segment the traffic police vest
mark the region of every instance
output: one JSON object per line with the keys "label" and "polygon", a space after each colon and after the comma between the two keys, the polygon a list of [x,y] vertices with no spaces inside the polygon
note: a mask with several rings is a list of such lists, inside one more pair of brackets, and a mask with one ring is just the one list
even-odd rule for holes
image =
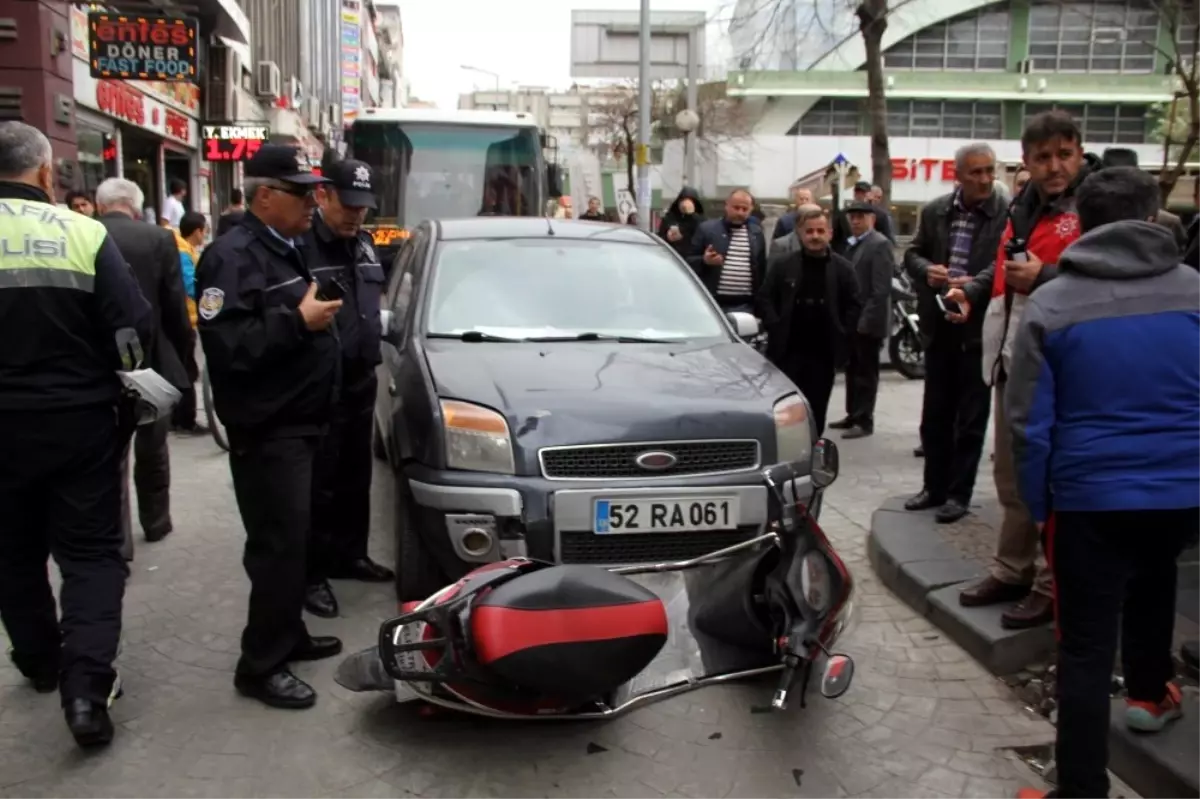
{"label": "traffic police vest", "polygon": [[96,258],[108,232],[100,222],[47,203],[16,198],[0,198],[0,289],[15,288],[54,288],[73,289],[91,293],[94,285]]}

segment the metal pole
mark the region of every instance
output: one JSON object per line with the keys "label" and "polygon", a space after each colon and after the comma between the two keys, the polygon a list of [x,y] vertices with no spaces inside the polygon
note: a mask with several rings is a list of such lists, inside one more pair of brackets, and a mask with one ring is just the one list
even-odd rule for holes
{"label": "metal pole", "polygon": [[[699,63],[698,42],[698,29],[694,29],[689,33],[688,42],[688,64],[686,98],[687,108],[699,115],[698,102]],[[690,131],[685,136],[684,171],[683,181],[685,185],[693,187],[697,186],[696,163],[697,131]]]}
{"label": "metal pole", "polygon": [[637,204],[639,227],[648,232],[651,228],[651,197],[649,158],[649,148],[651,125],[650,53],[651,49],[650,22],[650,0],[640,0],[639,61],[639,91],[637,177]]}

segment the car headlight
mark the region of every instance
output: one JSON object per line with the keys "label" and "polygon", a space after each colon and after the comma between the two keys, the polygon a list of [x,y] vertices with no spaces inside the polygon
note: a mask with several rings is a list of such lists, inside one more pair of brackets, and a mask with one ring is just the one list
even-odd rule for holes
{"label": "car headlight", "polygon": [[805,602],[817,613],[823,613],[828,610],[832,599],[832,578],[828,561],[819,551],[813,550],[804,557],[801,564],[801,592]]}
{"label": "car headlight", "polygon": [[513,474],[515,470],[511,439],[507,422],[503,416],[496,412],[480,406],[455,400],[442,400],[440,404],[444,426],[447,468],[505,474]]}
{"label": "car headlight", "polygon": [[800,462],[808,464],[812,455],[812,436],[810,416],[806,402],[800,395],[792,394],[775,403],[773,411],[776,433],[776,456],[778,462]]}

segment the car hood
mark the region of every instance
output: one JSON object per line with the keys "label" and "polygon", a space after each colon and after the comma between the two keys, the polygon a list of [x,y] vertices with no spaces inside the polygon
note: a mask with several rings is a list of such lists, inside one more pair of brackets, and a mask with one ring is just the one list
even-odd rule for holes
{"label": "car hood", "polygon": [[426,341],[426,355],[439,397],[466,401],[493,408],[507,417],[519,461],[532,468],[540,447],[587,443],[672,441],[717,438],[750,438],[762,441],[764,458],[774,455],[773,403],[796,388],[777,368],[751,348],[737,341],[705,344],[620,344],[607,342],[525,343]]}

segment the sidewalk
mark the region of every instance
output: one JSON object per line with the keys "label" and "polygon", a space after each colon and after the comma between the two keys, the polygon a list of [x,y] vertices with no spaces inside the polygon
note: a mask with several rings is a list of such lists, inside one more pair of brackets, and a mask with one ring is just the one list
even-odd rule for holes
{"label": "sidewalk", "polygon": [[[1026,630],[1006,630],[1000,626],[1000,614],[1013,603],[981,608],[963,608],[957,600],[961,590],[987,573],[1002,512],[994,498],[986,495],[975,502],[971,514],[956,524],[940,525],[933,520],[933,511],[913,512],[903,510],[904,497],[889,498],[873,513],[867,553],[879,580],[916,611],[925,617],[993,673],[1007,678],[1010,684],[1024,688],[1042,684],[1042,676],[1054,659],[1055,641],[1052,625]],[[1194,689],[1185,693],[1185,718],[1158,736],[1140,736],[1126,731],[1120,714],[1114,711],[1110,737],[1110,769],[1143,796],[1200,796],[1200,768],[1195,755],[1200,746],[1200,713]],[[1197,636],[1197,551],[1193,548],[1180,559],[1176,630],[1176,642]],[[1114,710],[1124,707],[1123,699],[1115,699]]]}

